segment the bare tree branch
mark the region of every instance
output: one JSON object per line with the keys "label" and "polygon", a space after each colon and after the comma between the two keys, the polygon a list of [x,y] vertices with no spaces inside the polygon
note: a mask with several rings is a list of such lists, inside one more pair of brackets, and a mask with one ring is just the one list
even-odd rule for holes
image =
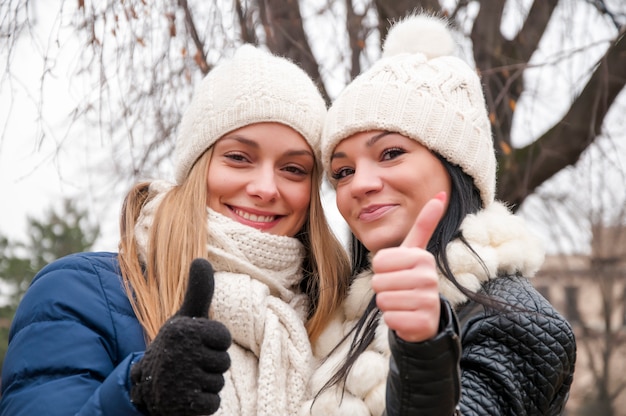
{"label": "bare tree branch", "polygon": [[189,8],[187,0],[178,0],[179,7],[183,10],[185,17],[185,26],[196,48],[196,53],[194,57],[195,60],[203,74],[207,75],[211,68],[207,61],[207,58],[204,50],[205,46],[204,41],[201,40],[199,35],[191,12]]}
{"label": "bare tree branch", "polygon": [[533,2],[528,14],[521,29],[513,40],[504,42],[504,56],[510,59],[509,63],[529,62],[531,57],[537,49],[547,27],[552,18],[553,13],[559,2],[558,0],[545,0]]}
{"label": "bare tree branch", "polygon": [[284,56],[299,64],[314,80],[327,103],[331,102],[320,74],[318,63],[312,52],[305,32],[298,2],[291,0],[258,0],[262,24],[265,31],[267,46],[273,52],[279,55]]}
{"label": "bare tree branch", "polygon": [[364,14],[358,14],[355,12],[352,0],[346,0],[346,28],[348,35],[351,54],[350,67],[350,79],[353,79],[361,73],[360,57],[365,45],[365,37],[363,34],[362,25]]}
{"label": "bare tree branch", "polygon": [[501,96],[508,96],[511,86],[508,81],[511,76],[519,83],[522,77],[520,73],[512,74],[508,71],[486,76],[480,71],[490,68],[506,67],[510,60],[503,56],[504,52],[505,40],[499,30],[505,3],[499,0],[483,0],[480,4],[480,9],[472,27],[471,36],[474,59],[476,66],[483,79],[485,93],[497,151],[503,144],[510,145],[510,127],[512,123],[512,110],[501,107],[509,105],[506,99],[501,98]]}
{"label": "bare tree branch", "polygon": [[239,23],[241,35],[241,38],[244,43],[258,44],[258,38],[256,34],[251,16],[252,14],[247,11],[243,6],[240,0],[235,0],[235,12],[237,16]]}
{"label": "bare tree branch", "polygon": [[590,80],[562,119],[542,136],[532,143],[513,152],[500,160],[500,175],[497,192],[499,197],[517,206],[541,184],[565,167],[576,163],[581,155],[600,133],[604,119],[615,99],[626,83],[626,27],[624,27],[598,64]]}

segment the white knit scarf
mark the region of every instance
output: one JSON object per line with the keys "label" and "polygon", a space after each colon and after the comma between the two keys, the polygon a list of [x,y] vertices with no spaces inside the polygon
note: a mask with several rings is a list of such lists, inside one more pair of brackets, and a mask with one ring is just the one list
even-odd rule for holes
{"label": "white knit scarf", "polygon": [[[502,275],[519,273],[527,277],[533,277],[543,262],[544,253],[540,240],[529,231],[522,218],[514,215],[501,203],[495,202],[485,209],[464,219],[461,228],[464,237],[482,260],[482,265],[473,254],[459,239],[449,243],[446,249],[451,269],[460,284],[476,293],[484,282]],[[339,383],[326,390],[314,402],[310,400],[303,405],[300,414],[318,416],[344,415],[361,416],[381,415],[385,408],[385,393],[390,353],[387,336],[388,328],[381,318],[377,327],[374,340],[353,364],[345,383],[345,392],[343,383]],[[318,366],[312,376],[309,389],[316,394],[344,362],[349,350],[350,340],[344,342],[330,355],[332,350],[356,323],[363,313],[373,294],[371,283],[372,272],[368,271],[358,276],[351,285],[349,294],[339,311],[315,343],[313,347]],[[467,297],[463,294],[442,275],[440,275],[440,291],[455,307],[467,301]]]}
{"label": "white knit scarf", "polygon": [[[208,208],[208,233],[207,258],[215,269],[215,290],[211,308],[211,317],[227,326],[233,338],[233,344],[229,350],[231,358],[231,368],[225,375],[226,383],[221,393],[221,406],[216,415],[269,416],[295,415],[305,399],[306,385],[310,377],[311,359],[311,348],[304,324],[308,308],[307,296],[299,291],[298,285],[302,277],[301,270],[304,248],[297,239],[265,233],[232,220]],[[142,210],[136,229],[140,251],[145,252],[148,232],[154,213],[163,197],[171,188],[170,184],[160,181],[151,183],[149,201]]]}

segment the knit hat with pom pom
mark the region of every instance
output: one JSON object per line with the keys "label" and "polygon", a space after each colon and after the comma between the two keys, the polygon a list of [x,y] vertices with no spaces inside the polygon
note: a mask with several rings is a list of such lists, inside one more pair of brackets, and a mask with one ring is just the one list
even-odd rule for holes
{"label": "knit hat with pom pom", "polygon": [[326,171],[330,176],[330,158],[336,146],[344,139],[359,132],[378,130],[396,132],[417,141],[453,164],[460,166],[462,170],[472,177],[486,208],[494,200],[496,163],[490,124],[480,80],[475,71],[467,63],[451,55],[455,49],[455,44],[445,21],[437,17],[426,15],[412,15],[392,25],[383,46],[383,57],[368,70],[353,80],[342,92],[329,109],[322,134],[322,158]]}
{"label": "knit hat with pom pom", "polygon": [[325,102],[316,86],[307,73],[294,63],[284,58],[273,55],[246,43],[237,49],[233,57],[218,64],[200,83],[181,121],[175,149],[175,178],[178,185],[185,180],[191,168],[198,158],[221,137],[234,130],[254,123],[267,122],[277,122],[288,126],[300,133],[311,147],[318,162],[320,150],[320,139],[326,108]]}

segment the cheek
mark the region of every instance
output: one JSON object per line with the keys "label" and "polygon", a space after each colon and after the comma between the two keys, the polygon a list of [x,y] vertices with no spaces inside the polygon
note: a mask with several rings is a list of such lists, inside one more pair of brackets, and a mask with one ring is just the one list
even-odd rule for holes
{"label": "cheek", "polygon": [[216,195],[219,193],[219,185],[216,181],[216,175],[209,170],[205,181],[207,194],[207,199],[206,204],[211,208],[215,208]]}
{"label": "cheek", "polygon": [[304,220],[308,212],[308,208],[310,203],[312,188],[311,183],[301,182],[303,183],[297,183],[288,190],[286,194],[288,198],[289,205],[290,205],[294,213],[295,213],[303,218],[300,219]]}
{"label": "cheek", "polygon": [[224,177],[223,172],[221,168],[218,164],[211,161],[207,171],[206,183],[207,185],[207,190],[212,192],[217,191],[222,187],[222,182],[224,182]]}
{"label": "cheek", "polygon": [[346,217],[347,205],[346,190],[343,188],[336,188],[335,191],[335,197],[337,209],[338,209],[342,216]]}
{"label": "cheek", "polygon": [[351,210],[350,203],[354,200],[350,196],[348,190],[344,187],[336,189],[336,202],[337,208],[340,213],[349,226],[352,227],[352,219],[350,214]]}
{"label": "cheek", "polygon": [[207,190],[209,194],[221,194],[230,189],[234,189],[239,186],[238,182],[235,176],[231,175],[226,175],[218,169],[210,169],[207,177],[206,182]]}

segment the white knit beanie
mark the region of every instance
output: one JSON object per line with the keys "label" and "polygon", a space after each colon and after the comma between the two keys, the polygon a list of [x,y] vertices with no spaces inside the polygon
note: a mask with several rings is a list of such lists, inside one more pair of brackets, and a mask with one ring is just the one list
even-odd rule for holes
{"label": "white knit beanie", "polygon": [[277,122],[291,127],[301,134],[311,147],[319,161],[320,137],[326,110],[325,102],[313,81],[299,66],[284,58],[276,56],[247,44],[238,48],[232,58],[219,64],[202,80],[181,120],[175,150],[175,180],[179,184],[184,181],[193,165],[200,156],[220,138],[231,131],[254,123],[265,122]]}
{"label": "white knit beanie", "polygon": [[322,135],[322,158],[326,172],[330,175],[330,157],[336,146],[344,139],[358,132],[377,130],[396,132],[415,140],[452,163],[457,165],[472,178],[481,195],[484,207],[494,201],[496,165],[491,129],[481,84],[476,72],[461,59],[449,55],[454,52],[455,44],[444,20],[428,15],[412,15],[392,25],[383,47],[383,57],[368,70],[353,80],[341,93],[329,110]]}

